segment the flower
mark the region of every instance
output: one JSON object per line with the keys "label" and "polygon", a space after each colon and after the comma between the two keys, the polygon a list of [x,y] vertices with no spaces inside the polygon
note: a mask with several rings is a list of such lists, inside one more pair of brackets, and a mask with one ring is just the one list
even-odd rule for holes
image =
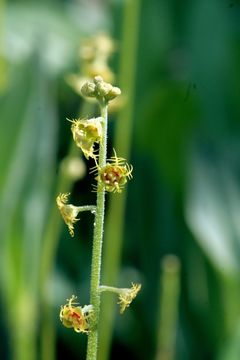
{"label": "flower", "polygon": [[127,180],[132,178],[132,173],[133,167],[125,162],[125,159],[116,157],[117,156],[114,150],[114,156],[109,159],[105,166],[101,168],[96,166],[94,171],[98,170],[98,176],[95,178],[106,191],[111,192],[116,192],[121,193],[123,186],[126,184]]}
{"label": "flower", "polygon": [[133,300],[137,295],[141,288],[141,284],[136,284],[132,283],[132,287],[130,288],[119,288],[105,285],[101,285],[99,288],[100,292],[107,291],[112,292],[118,294],[119,300],[118,304],[120,305],[120,313],[122,314],[125,310],[130,305]]}
{"label": "flower", "polygon": [[88,333],[90,329],[90,324],[93,313],[93,309],[92,305],[83,306],[85,307],[78,306],[78,303],[74,301],[78,298],[76,296],[72,295],[71,299],[67,299],[68,303],[66,305],[62,306],[61,305],[60,315],[60,319],[64,326],[68,328],[72,328],[77,332],[79,332]]}
{"label": "flower", "polygon": [[71,129],[73,134],[73,138],[76,144],[83,152],[86,158],[89,159],[89,157],[95,158],[94,151],[94,144],[100,142],[102,138],[102,119],[103,118],[99,117],[98,118],[71,120],[69,120],[73,123]]}
{"label": "flower", "polygon": [[60,193],[56,199],[57,205],[63,218],[65,222],[68,227],[70,234],[73,238],[74,234],[74,223],[75,223],[80,219],[77,219],[77,216],[80,210],[79,207],[69,204],[67,204],[68,200],[68,195],[69,197],[70,193]]}
{"label": "flower", "polygon": [[118,304],[120,305],[120,313],[122,314],[125,310],[130,305],[133,300],[137,295],[141,288],[141,284],[136,284],[132,283],[132,287],[129,289],[121,289],[121,291],[119,295],[119,300]]}

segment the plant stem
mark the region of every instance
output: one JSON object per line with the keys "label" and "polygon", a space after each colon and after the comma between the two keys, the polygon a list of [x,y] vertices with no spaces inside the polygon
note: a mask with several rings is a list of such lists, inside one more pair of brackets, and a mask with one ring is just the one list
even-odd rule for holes
{"label": "plant stem", "polygon": [[162,263],[162,272],[160,284],[161,292],[159,308],[158,331],[157,347],[156,360],[173,360],[175,357],[175,351],[176,333],[178,318],[178,307],[180,291],[180,263],[177,257],[172,255],[166,255]]}
{"label": "plant stem", "polygon": [[96,210],[96,206],[92,205],[88,205],[84,206],[81,206],[77,207],[78,211],[81,212],[88,211],[95,212]]}
{"label": "plant stem", "polygon": [[99,291],[100,289],[100,292],[108,291],[114,293],[118,294],[125,293],[123,292],[130,290],[128,289],[122,288],[118,288],[110,286],[101,285]]}
{"label": "plant stem", "polygon": [[7,73],[6,62],[4,58],[4,48],[5,28],[5,11],[6,1],[4,0],[0,0],[0,93],[4,91],[6,87],[7,83]]}
{"label": "plant stem", "polygon": [[[87,356],[87,360],[97,360],[98,331],[98,327],[100,310],[100,293],[99,288],[100,284],[101,264],[102,251],[103,229],[104,222],[105,202],[105,191],[98,182],[97,199],[94,230],[93,241],[92,265],[91,270],[91,279],[90,298],[90,302],[93,306],[94,310],[95,322],[95,326],[93,330],[89,333],[88,337]],[[106,165],[107,139],[107,123],[108,119],[107,112],[107,105],[104,101],[100,103],[101,109],[101,116],[103,119],[102,127],[103,133],[102,141],[100,145],[99,152],[99,167],[101,168]]]}
{"label": "plant stem", "polygon": [[[29,296],[29,290],[26,291],[25,289],[21,288],[18,295],[19,296],[15,299],[17,303],[13,305],[16,309],[11,309],[12,313],[10,336],[12,346],[11,350],[12,354],[12,359],[17,360],[37,360],[37,326],[35,321],[37,313],[37,309],[35,300]],[[28,307],[26,310],[26,302],[28,302]],[[20,326],[14,326],[17,322]],[[29,321],[29,316],[32,321]]]}
{"label": "plant stem", "polygon": [[[127,159],[130,158],[130,150],[133,124],[134,104],[134,99],[136,79],[136,63],[138,47],[139,26],[141,6],[141,0],[131,0],[124,3],[123,23],[121,45],[121,57],[119,67],[119,79],[118,84],[122,91],[125,95],[127,100],[126,104],[120,112],[117,120],[115,129],[114,146],[122,156]],[[110,284],[117,284],[121,259],[123,239],[124,235],[124,218],[127,196],[127,191],[125,190],[120,197],[110,195],[109,200],[109,208],[108,215],[106,219],[103,266],[103,282]],[[99,357],[102,360],[107,360],[109,356],[114,323],[115,310],[115,303],[113,297],[106,297],[102,306],[100,326]]]}

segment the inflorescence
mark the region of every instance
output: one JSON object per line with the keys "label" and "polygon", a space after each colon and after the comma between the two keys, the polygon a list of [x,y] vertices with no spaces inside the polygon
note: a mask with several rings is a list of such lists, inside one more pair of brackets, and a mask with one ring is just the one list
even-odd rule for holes
{"label": "inflorescence", "polygon": [[[125,159],[117,156],[115,150],[113,156],[105,162],[104,166],[100,166],[98,160],[97,149],[95,149],[95,144],[101,145],[103,138],[103,124],[104,118],[100,117],[86,119],[80,119],[68,120],[72,123],[71,127],[74,143],[80,148],[87,159],[93,158],[96,165],[91,171],[94,175],[98,185],[96,188],[101,192],[105,192],[121,193],[128,180],[132,179],[132,173],[133,167],[127,163]],[[89,333],[93,327],[96,319],[93,305],[89,305],[82,307],[75,301],[76,297],[72,296],[65,305],[61,307],[60,315],[60,319],[65,327],[72,328],[77,332]],[[82,87],[81,91],[84,96],[93,97],[99,102],[100,107],[107,106],[108,102],[112,100],[121,93],[120,89],[108,83],[104,82],[101,76],[95,76],[93,81],[87,81]],[[60,193],[56,199],[59,210],[69,230],[71,236],[74,236],[74,224],[79,220],[78,216],[79,212],[88,210],[95,214],[98,210],[96,206],[75,206],[68,203],[69,193]],[[98,295],[103,291],[111,291],[118,294],[118,302],[121,315],[131,303],[141,289],[141,285],[132,283],[132,288],[117,288],[108,286],[100,285],[98,290]]]}

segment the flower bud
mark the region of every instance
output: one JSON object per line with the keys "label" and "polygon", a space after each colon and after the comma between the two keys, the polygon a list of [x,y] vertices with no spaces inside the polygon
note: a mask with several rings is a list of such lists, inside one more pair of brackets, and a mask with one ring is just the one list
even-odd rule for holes
{"label": "flower bud", "polygon": [[104,82],[101,76],[95,76],[94,81],[94,82],[96,85],[96,89],[100,97],[104,98],[107,101],[113,100],[116,97],[121,94],[121,90],[119,88],[115,87],[114,88],[111,84]]}
{"label": "flower bud", "polygon": [[104,82],[101,76],[95,76],[93,81],[92,83],[88,81],[83,85],[81,90],[83,95],[89,97],[96,97],[99,101],[103,101],[108,102],[116,97],[121,94],[121,90],[119,88],[115,87],[108,83]]}
{"label": "flower bud", "polygon": [[88,81],[84,83],[81,88],[81,92],[83,96],[88,97],[96,97],[96,85],[93,83],[89,81]]}
{"label": "flower bud", "polygon": [[107,94],[106,97],[108,101],[115,99],[115,98],[121,94],[121,90],[117,87],[113,87],[113,85]]}
{"label": "flower bud", "polygon": [[[98,94],[99,97],[105,98],[111,90],[112,89],[112,85],[108,83],[104,82],[100,76],[96,76],[94,79],[96,86],[96,87]],[[100,82],[99,80],[100,78]]]}

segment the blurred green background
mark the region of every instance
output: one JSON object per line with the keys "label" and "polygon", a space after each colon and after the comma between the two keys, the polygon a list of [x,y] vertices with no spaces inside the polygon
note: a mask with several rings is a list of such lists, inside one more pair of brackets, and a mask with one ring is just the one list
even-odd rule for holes
{"label": "blurred green background", "polygon": [[86,336],[63,327],[59,320],[59,308],[74,292],[82,305],[88,304],[91,258],[92,216],[84,212],[76,226],[77,237],[71,238],[56,209],[55,198],[58,189],[64,192],[71,190],[71,203],[78,205],[94,204],[96,194],[91,191],[94,178],[86,172],[93,164],[80,159],[81,179],[74,181],[63,172],[71,145],[70,127],[66,119],[86,115],[98,114],[98,108],[86,103],[72,88],[66,79],[71,74],[81,73],[83,65],[79,58],[79,50],[86,39],[104,31],[116,41],[116,50],[109,63],[115,75],[114,84],[120,86],[126,98],[121,109],[110,115],[109,154],[113,145],[120,156],[126,156],[134,168],[134,177],[122,195],[107,196],[106,243],[104,247],[103,279],[110,285],[130,286],[132,281],[142,283],[142,290],[124,315],[120,315],[115,300],[111,295],[102,297],[103,308],[99,352],[99,360],[116,359],[150,360],[199,359],[240,360],[240,90],[240,2],[236,0],[108,0],[76,0],[14,1],[0,0],[0,315],[0,357],[4,360],[24,360],[85,359]]}

